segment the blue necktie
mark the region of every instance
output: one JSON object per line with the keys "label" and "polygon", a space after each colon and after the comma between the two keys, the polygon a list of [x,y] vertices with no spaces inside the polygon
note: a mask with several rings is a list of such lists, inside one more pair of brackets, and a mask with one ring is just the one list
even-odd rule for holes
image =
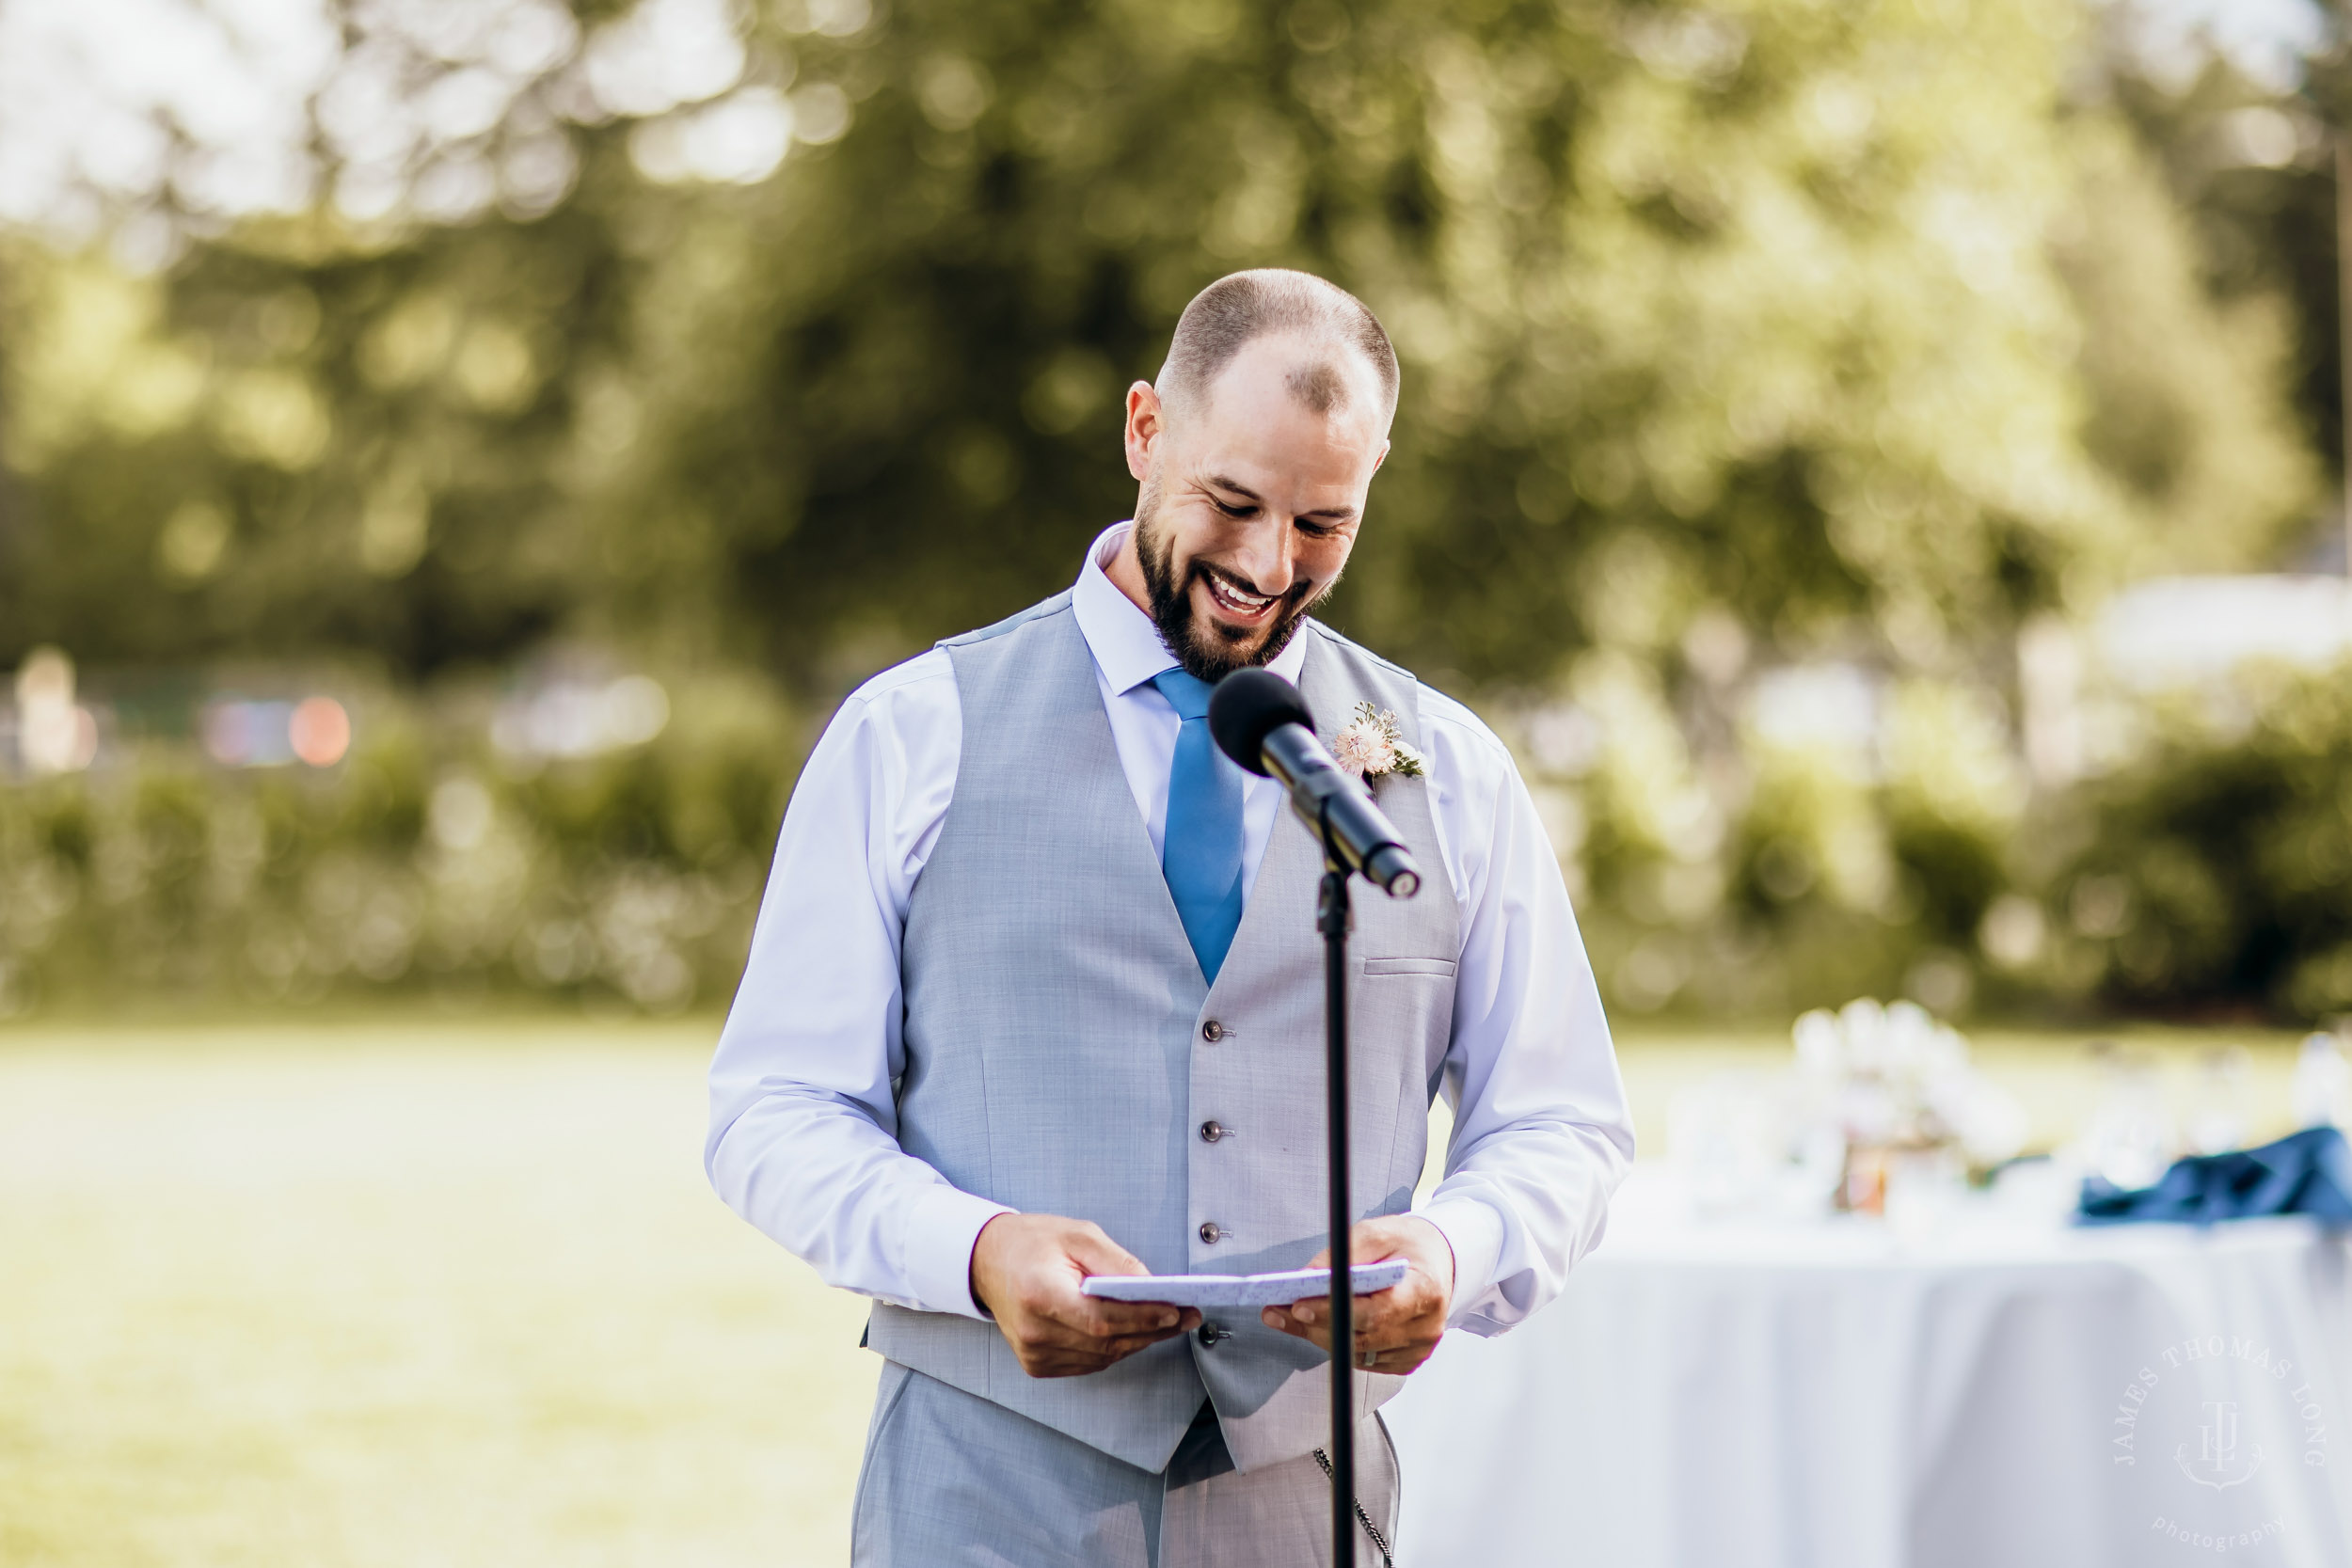
{"label": "blue necktie", "polygon": [[1231,946],[1242,915],[1243,782],[1240,770],[1220,754],[1206,719],[1212,687],[1179,668],[1156,675],[1153,682],[1182,720],[1171,767],[1162,865],[1177,912],[1204,974],[1213,984]]}

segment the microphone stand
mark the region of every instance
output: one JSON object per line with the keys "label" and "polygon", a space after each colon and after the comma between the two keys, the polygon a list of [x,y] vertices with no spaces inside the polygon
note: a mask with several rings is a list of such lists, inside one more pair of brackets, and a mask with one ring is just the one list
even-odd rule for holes
{"label": "microphone stand", "polygon": [[1326,867],[1320,885],[1317,923],[1325,946],[1327,1047],[1327,1102],[1331,1285],[1329,1299],[1333,1568],[1350,1568],[1354,1564],[1355,1485],[1353,1399],[1353,1314],[1347,1053],[1347,942],[1352,921],[1350,876],[1329,824],[1327,802],[1321,816]]}
{"label": "microphone stand", "polygon": [[1348,939],[1352,925],[1351,863],[1361,861],[1368,879],[1393,897],[1410,897],[1420,889],[1420,874],[1405,846],[1362,784],[1347,778],[1314,736],[1312,717],[1292,684],[1263,669],[1244,669],[1225,676],[1212,701],[1211,726],[1219,746],[1241,768],[1282,782],[1294,812],[1319,840],[1325,853],[1316,923],[1325,949],[1329,1272],[1330,1451],[1315,1450],[1331,1482],[1332,1568],[1354,1568],[1354,1527],[1360,1523],[1385,1563],[1390,1560],[1388,1544],[1357,1501],[1355,1480],[1354,1319],[1348,1075]]}

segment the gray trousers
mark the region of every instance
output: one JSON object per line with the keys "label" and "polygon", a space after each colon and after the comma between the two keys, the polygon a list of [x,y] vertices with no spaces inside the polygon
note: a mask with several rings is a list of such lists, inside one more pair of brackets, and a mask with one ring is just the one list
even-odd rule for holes
{"label": "gray trousers", "polygon": [[[1164,1472],[1149,1473],[988,1401],[885,1360],[859,1481],[853,1517],[852,1568],[1330,1568],[1330,1484],[1311,1455],[1244,1474],[1236,1471],[1206,1405]],[[1392,1541],[1400,1488],[1396,1454],[1375,1413],[1359,1430],[1356,1444],[1358,1498],[1385,1539]],[[1359,1568],[1379,1568],[1380,1557],[1359,1526],[1354,1532]]]}

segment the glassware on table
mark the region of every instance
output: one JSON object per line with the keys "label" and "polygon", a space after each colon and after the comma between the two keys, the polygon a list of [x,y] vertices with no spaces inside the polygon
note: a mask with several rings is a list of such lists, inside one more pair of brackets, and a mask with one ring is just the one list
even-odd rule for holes
{"label": "glassware on table", "polygon": [[2080,1140],[2080,1162],[2086,1170],[2121,1189],[2135,1189],[2153,1185],[2173,1160],[2178,1141],[2174,1124],[2165,1105],[2154,1061],[2148,1053],[2104,1043],[2093,1048],[2106,1059],[2100,1102]]}
{"label": "glassware on table", "polygon": [[2347,1060],[2337,1039],[2329,1034],[2313,1033],[2303,1040],[2289,1087],[2293,1118],[2298,1128],[2329,1125],[2352,1131],[2352,1062]]}
{"label": "glassware on table", "polygon": [[1887,1149],[1883,1166],[1883,1211],[1888,1227],[1899,1242],[1910,1246],[1932,1241],[1949,1226],[1964,1200],[1967,1189],[1967,1165],[1963,1151],[1953,1144]]}
{"label": "glassware on table", "polygon": [[2186,1130],[2189,1148],[2199,1154],[2217,1154],[2245,1146],[2250,1122],[2250,1053],[2242,1046],[2210,1048],[2201,1054],[2195,1101]]}
{"label": "glassware on table", "polygon": [[2063,1222],[2072,1216],[2078,1203],[2083,1173],[2074,1157],[2077,1151],[2067,1150],[2046,1155],[2025,1156],[2006,1163],[1994,1172],[1991,1187],[1995,1211],[2012,1221],[2035,1225]]}
{"label": "glassware on table", "polygon": [[1703,1217],[1756,1212],[1770,1205],[1775,1178],[1786,1160],[1788,1109],[1787,1085],[1774,1077],[1750,1072],[1720,1072],[1677,1093],[1669,1105],[1667,1156],[1685,1182],[1693,1210]]}
{"label": "glassware on table", "polygon": [[1835,1125],[1816,1118],[1803,1128],[1794,1140],[1791,1161],[1782,1173],[1779,1209],[1785,1218],[1813,1218],[1830,1213],[1836,1206],[1839,1190],[1845,1175],[1847,1142],[1842,1131]]}

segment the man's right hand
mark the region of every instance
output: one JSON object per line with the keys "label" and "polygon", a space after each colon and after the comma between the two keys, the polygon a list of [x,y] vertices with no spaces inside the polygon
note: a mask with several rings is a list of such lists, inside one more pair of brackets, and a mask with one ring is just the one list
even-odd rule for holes
{"label": "man's right hand", "polygon": [[1097,1371],[1150,1345],[1193,1330],[1201,1320],[1197,1310],[1164,1305],[1116,1302],[1082,1294],[1083,1279],[1093,1275],[1141,1275],[1152,1272],[1092,1223],[1053,1215],[1004,1212],[987,1221],[976,1241],[969,1268],[973,1299],[992,1315],[1026,1372],[1033,1377],[1074,1376]]}

